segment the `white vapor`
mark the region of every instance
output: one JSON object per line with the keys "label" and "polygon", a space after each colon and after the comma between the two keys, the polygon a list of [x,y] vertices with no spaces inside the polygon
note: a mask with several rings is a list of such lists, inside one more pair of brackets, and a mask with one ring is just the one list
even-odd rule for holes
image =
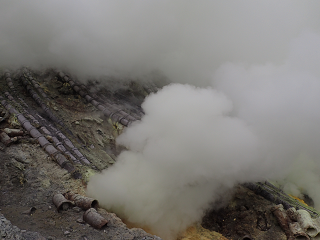
{"label": "white vapor", "polygon": [[166,239],[175,235],[180,231],[194,222],[198,221],[211,202],[218,199],[229,189],[234,185],[235,181],[256,179],[258,175],[250,173],[259,157],[257,149],[258,141],[254,133],[239,119],[228,116],[233,107],[231,101],[222,94],[210,88],[196,88],[189,85],[174,84],[165,87],[156,94],[149,96],[142,106],[146,114],[141,121],[136,123],[125,131],[117,140],[131,150],[121,153],[115,165],[102,174],[92,177],[88,185],[88,194],[100,200],[103,206],[116,212],[130,221],[151,227],[153,231]]}
{"label": "white vapor", "polygon": [[174,84],[164,87],[161,91],[146,98],[142,106],[146,114],[141,121],[131,125],[117,140],[129,149],[120,155],[115,166],[92,178],[88,185],[88,194],[99,199],[105,207],[114,211],[132,222],[148,226],[156,233],[166,239],[173,238],[190,224],[199,221],[210,204],[218,200],[237,183],[252,181],[262,181],[268,179],[285,181],[285,188],[288,192],[299,196],[301,189],[312,197],[317,207],[320,207],[320,196],[315,186],[320,184],[319,172],[320,168],[320,127],[320,113],[317,109],[320,102],[320,73],[316,63],[320,62],[320,35],[312,32],[306,31],[290,43],[288,57],[282,64],[259,64],[251,65],[228,63],[222,65],[213,76],[213,88],[199,88],[188,85]]}
{"label": "white vapor", "polygon": [[221,66],[215,74],[213,86],[224,93],[231,99],[235,106],[233,114],[247,123],[255,132],[259,136],[259,140],[263,143],[263,147],[267,153],[265,161],[268,166],[273,165],[273,172],[269,174],[268,178],[281,179],[286,178],[286,182],[297,184],[293,193],[297,193],[298,186],[313,198],[316,208],[320,209],[320,195],[317,187],[320,183],[320,150],[319,146],[320,138],[320,114],[318,110],[320,102],[320,72],[317,65],[320,61],[320,33],[305,31],[298,37],[292,40],[289,46],[290,51],[286,60],[280,65],[271,64],[246,66],[239,64],[227,63]]}
{"label": "white vapor", "polygon": [[101,204],[126,217],[129,221],[150,227],[159,235],[169,239],[175,236],[190,224],[201,219],[203,213],[210,203],[221,198],[231,187],[240,182],[270,179],[287,179],[286,189],[298,195],[302,188],[314,199],[316,206],[320,208],[320,197],[313,187],[319,184],[320,135],[318,106],[320,102],[320,28],[319,1],[281,0],[258,1],[254,0],[202,1],[169,0],[149,1],[138,0],[132,1],[72,0],[38,1],[0,0],[0,66],[14,68],[24,65],[36,68],[55,67],[65,69],[80,78],[95,77],[110,75],[120,78],[130,77],[144,78],[154,71],[158,71],[174,82],[183,84],[172,84],[147,98],[143,105],[146,115],[124,131],[117,141],[127,147],[128,151],[121,153],[115,165],[101,174],[93,177],[88,185],[88,194],[98,198]]}
{"label": "white vapor", "polygon": [[318,30],[320,17],[317,10],[320,5],[317,1],[281,0],[256,1],[252,0],[239,1],[235,0],[223,1],[215,1],[205,0],[198,2],[179,0],[148,1],[138,0],[133,1],[75,0],[64,1],[60,0],[43,1],[35,0],[23,1],[13,0],[7,1],[1,0],[0,5],[0,66],[16,67],[24,65],[34,67],[52,67],[65,68],[82,77],[91,76],[98,77],[103,74],[125,76],[143,76],[155,70],[159,70],[172,81],[200,85],[208,85],[215,69],[224,61],[244,61],[250,63],[272,61],[281,62],[286,55],[288,42],[306,28]]}

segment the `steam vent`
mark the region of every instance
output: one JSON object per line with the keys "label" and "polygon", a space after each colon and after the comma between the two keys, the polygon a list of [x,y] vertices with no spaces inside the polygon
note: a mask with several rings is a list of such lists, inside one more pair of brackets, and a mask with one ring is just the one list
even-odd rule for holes
{"label": "steam vent", "polygon": [[[320,231],[320,221],[318,212],[312,208],[312,199],[306,195],[301,199],[287,195],[275,183],[265,182],[248,183],[236,185],[231,189],[220,208],[207,207],[199,221],[190,223],[183,229],[173,233],[164,230],[163,233],[146,221],[142,223],[114,208],[95,198],[95,194],[90,194],[90,184],[87,192],[86,188],[92,177],[115,168],[119,154],[127,148],[117,143],[115,139],[130,126],[143,120],[145,113],[141,105],[146,96],[150,96],[166,85],[165,81],[141,82],[130,80],[118,82],[111,78],[103,81],[90,81],[82,82],[65,72],[56,69],[36,70],[29,68],[22,68],[17,70],[2,69],[0,80],[1,91],[0,98],[0,127],[1,133],[0,190],[0,231],[2,239],[127,239],[135,240],[142,239],[195,239],[296,239],[311,239],[317,236]],[[117,186],[117,178],[109,183]]]}

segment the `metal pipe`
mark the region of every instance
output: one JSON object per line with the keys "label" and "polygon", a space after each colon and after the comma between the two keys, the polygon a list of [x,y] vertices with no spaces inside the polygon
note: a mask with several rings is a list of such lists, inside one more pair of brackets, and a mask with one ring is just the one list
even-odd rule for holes
{"label": "metal pipe", "polygon": [[68,200],[60,193],[59,194],[55,194],[52,199],[52,200],[54,204],[57,208],[58,212],[63,211],[65,211],[72,207],[73,207],[73,206],[72,202]]}
{"label": "metal pipe", "polygon": [[301,227],[299,223],[297,222],[293,222],[295,223],[290,223],[289,226],[290,230],[293,234],[296,239],[303,240],[310,240],[309,236],[306,233]]}
{"label": "metal pipe", "polygon": [[305,210],[297,210],[297,220],[301,227],[309,236],[313,238],[317,236],[318,235],[320,231],[320,227],[318,222],[311,218],[310,213]]}
{"label": "metal pipe", "polygon": [[76,92],[82,97],[84,98],[90,103],[97,108],[102,111],[104,115],[108,117],[114,122],[118,122],[123,125],[125,126],[129,126],[132,122],[137,120],[140,118],[134,118],[136,117],[132,116],[121,109],[118,109],[110,104],[106,103],[103,104],[107,106],[104,106],[100,103],[94,98],[86,93],[86,86],[70,79],[68,76],[63,74],[64,73],[59,72],[58,75],[61,78],[66,82],[70,84],[74,90]]}
{"label": "metal pipe", "polygon": [[108,222],[108,221],[99,214],[94,208],[90,208],[85,212],[83,216],[83,220],[93,227],[97,229],[100,229],[106,226]]}
{"label": "metal pipe", "polygon": [[17,141],[17,140],[16,136],[15,138],[10,138],[5,132],[1,132],[0,135],[1,142],[6,146],[8,146],[13,142]]}
{"label": "metal pipe", "polygon": [[69,200],[74,201],[75,205],[79,207],[84,210],[86,210],[90,208],[98,208],[99,205],[98,200],[91,198],[83,196],[79,194],[74,193],[71,191],[69,191],[64,194],[64,196]]}
{"label": "metal pipe", "polygon": [[291,221],[289,217],[287,215],[285,210],[284,209],[282,203],[271,208],[271,212],[273,213],[277,220],[280,226],[285,233],[287,237],[288,240],[295,240],[295,238],[293,234],[289,228],[289,223],[291,223]]}
{"label": "metal pipe", "polygon": [[21,136],[25,133],[21,130],[19,129],[14,129],[4,128],[3,131],[7,134],[9,135],[7,136],[13,137],[17,136]]}
{"label": "metal pipe", "polygon": [[292,221],[297,222],[297,211],[294,207],[292,207],[288,209],[287,208],[286,212],[289,217]]}
{"label": "metal pipe", "polygon": [[[43,147],[46,151],[60,166],[68,171],[73,177],[77,179],[82,177],[80,173],[77,171],[76,167],[71,164],[66,157],[62,154],[32,125],[22,114],[17,112],[13,107],[4,100],[0,102],[8,111],[13,110],[11,111],[18,115],[17,116],[18,121],[19,121],[32,137],[37,139],[41,147]],[[17,141],[16,137],[11,139],[10,138],[11,142],[13,141]],[[7,134],[3,132],[2,132],[2,134]],[[6,141],[7,143],[7,137],[6,139],[5,137]]]}

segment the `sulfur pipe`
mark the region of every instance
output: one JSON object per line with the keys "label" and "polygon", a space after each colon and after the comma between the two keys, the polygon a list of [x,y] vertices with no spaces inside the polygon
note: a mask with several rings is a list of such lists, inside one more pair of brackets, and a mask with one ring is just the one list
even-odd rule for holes
{"label": "sulfur pipe", "polygon": [[297,220],[301,227],[309,236],[313,238],[317,236],[318,235],[320,231],[320,227],[318,222],[316,220],[311,218],[310,213],[305,210],[297,210]]}
{"label": "sulfur pipe", "polygon": [[98,201],[92,198],[86,197],[79,194],[73,193],[72,191],[69,191],[63,195],[69,200],[72,201],[74,201],[75,205],[79,207],[84,210],[86,210],[90,208],[98,208],[99,204]]}
{"label": "sulfur pipe", "polygon": [[[50,119],[60,125],[65,128],[65,127],[64,123],[57,118],[44,103],[41,99],[39,95],[33,90],[30,84],[26,78],[25,76],[21,76],[20,80],[22,81],[23,85],[24,85],[31,96],[35,101],[46,113]],[[28,78],[31,80],[32,80],[32,77],[29,76]],[[29,75],[31,74],[27,74],[25,75]]]}
{"label": "sulfur pipe", "polygon": [[271,208],[271,212],[273,213],[277,220],[280,226],[286,235],[288,240],[295,240],[295,238],[289,227],[289,223],[291,223],[291,221],[290,219],[287,215],[285,210],[284,209],[282,203]]}
{"label": "sulfur pipe", "polygon": [[309,236],[306,233],[301,227],[299,223],[297,222],[292,222],[294,223],[289,223],[289,228],[290,230],[293,234],[296,239],[303,240],[310,240]]}
{"label": "sulfur pipe", "polygon": [[287,208],[286,212],[289,217],[292,221],[297,222],[297,211],[294,207],[292,207],[288,209]]}
{"label": "sulfur pipe", "polygon": [[83,220],[93,227],[97,229],[101,229],[101,228],[106,226],[108,222],[108,221],[99,214],[94,208],[90,208],[85,212],[83,216]]}
{"label": "sulfur pipe", "polygon": [[[29,133],[32,137],[37,138],[37,139],[39,143],[46,151],[61,167],[66,169],[74,178],[79,178],[83,177],[81,175],[72,164],[68,162],[67,158],[58,151],[35,127],[34,128],[31,124],[23,115],[19,113],[9,104],[4,100],[2,100],[1,103],[8,111],[17,114],[17,118],[20,123]],[[1,97],[0,95],[0,99],[4,99]]]}
{"label": "sulfur pipe", "polygon": [[19,129],[14,129],[4,128],[3,131],[7,134],[8,134],[9,137],[21,136],[25,133],[21,130]]}
{"label": "sulfur pipe", "polygon": [[[36,129],[32,126],[28,120],[24,118],[24,116],[18,113],[17,118],[19,114],[20,115],[21,115],[19,119],[23,124],[26,122],[25,126],[31,133],[30,135],[38,139],[41,135],[41,133]],[[74,162],[78,164],[81,164],[79,160],[77,159],[68,151],[66,149],[63,145],[57,138],[53,137],[55,141],[55,143],[54,141],[56,147],[66,155]],[[40,122],[34,117],[25,110],[20,104],[16,103],[21,108],[22,108],[24,113],[28,115],[28,116],[36,126],[40,126]],[[50,131],[44,126],[39,127],[43,133],[47,135],[46,138],[47,138],[52,135]],[[24,106],[28,108],[28,106],[21,98],[20,100],[24,105]],[[10,96],[13,100],[11,101],[14,101],[13,97],[7,92],[6,96],[9,98]],[[43,146],[48,143],[45,141],[43,144],[41,141],[41,146]],[[41,118],[39,118],[43,121],[45,120]]]}
{"label": "sulfur pipe", "polygon": [[74,163],[82,165],[81,164],[81,162],[77,159],[64,147],[63,143],[59,141],[56,137],[51,137],[52,140],[55,145],[55,147],[68,156]]}
{"label": "sulfur pipe", "polygon": [[63,195],[59,193],[60,194],[55,194],[52,199],[52,200],[54,204],[57,208],[58,212],[62,211],[66,211],[67,210],[73,206],[72,202],[66,199]]}
{"label": "sulfur pipe", "polygon": [[134,121],[139,120],[129,114],[125,113],[122,109],[117,109],[111,105],[106,103],[104,104],[108,105],[107,107],[103,106],[97,101],[92,97],[85,92],[86,88],[87,87],[82,84],[77,84],[73,81],[67,76],[60,72],[59,71],[58,76],[73,87],[74,91],[78,93],[80,96],[84,98],[94,106],[103,112],[104,115],[108,117],[114,122],[118,122],[125,126],[126,126],[130,125],[132,121]]}
{"label": "sulfur pipe", "polygon": [[13,142],[17,140],[17,138],[10,138],[5,132],[1,132],[0,135],[1,142],[6,146],[8,146]]}
{"label": "sulfur pipe", "polygon": [[[90,163],[90,161],[77,149],[69,139],[60,131],[50,124],[47,124],[48,127],[53,131],[54,135],[55,135],[62,140],[64,145],[73,151],[74,153],[78,159],[76,159],[69,151],[63,152],[70,157],[75,163],[80,164],[82,163],[80,162],[81,161],[84,163],[89,165]],[[55,142],[55,144],[60,144],[60,142],[57,138],[53,138],[53,139]],[[40,120],[45,121],[40,115],[37,115]],[[80,160],[79,162],[78,158]]]}

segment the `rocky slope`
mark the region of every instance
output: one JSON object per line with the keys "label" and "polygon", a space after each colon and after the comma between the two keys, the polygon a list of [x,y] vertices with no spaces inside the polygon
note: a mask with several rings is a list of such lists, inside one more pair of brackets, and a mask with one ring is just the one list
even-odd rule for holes
{"label": "rocky slope", "polygon": [[[55,70],[35,71],[25,68],[15,71],[3,69],[0,73],[0,131],[1,137],[0,154],[0,232],[2,239],[72,239],[85,240],[114,239],[135,240],[161,239],[138,228],[128,228],[119,217],[99,207],[97,212],[108,221],[107,226],[97,231],[83,220],[84,211],[78,207],[73,207],[65,211],[58,212],[52,201],[53,194],[64,193],[71,190],[85,196],[85,187],[91,175],[113,165],[123,147],[116,144],[115,139],[125,127],[138,120],[144,115],[140,106],[143,100],[149,93],[156,91],[162,85],[148,82],[140,83],[128,80],[120,82],[110,78],[100,82],[91,80],[84,84],[75,80],[72,76]],[[186,239],[287,239],[270,209],[276,204],[260,196],[243,186],[237,186],[230,196],[230,201],[224,204],[224,208],[209,210],[201,222],[189,227],[178,239]]]}

